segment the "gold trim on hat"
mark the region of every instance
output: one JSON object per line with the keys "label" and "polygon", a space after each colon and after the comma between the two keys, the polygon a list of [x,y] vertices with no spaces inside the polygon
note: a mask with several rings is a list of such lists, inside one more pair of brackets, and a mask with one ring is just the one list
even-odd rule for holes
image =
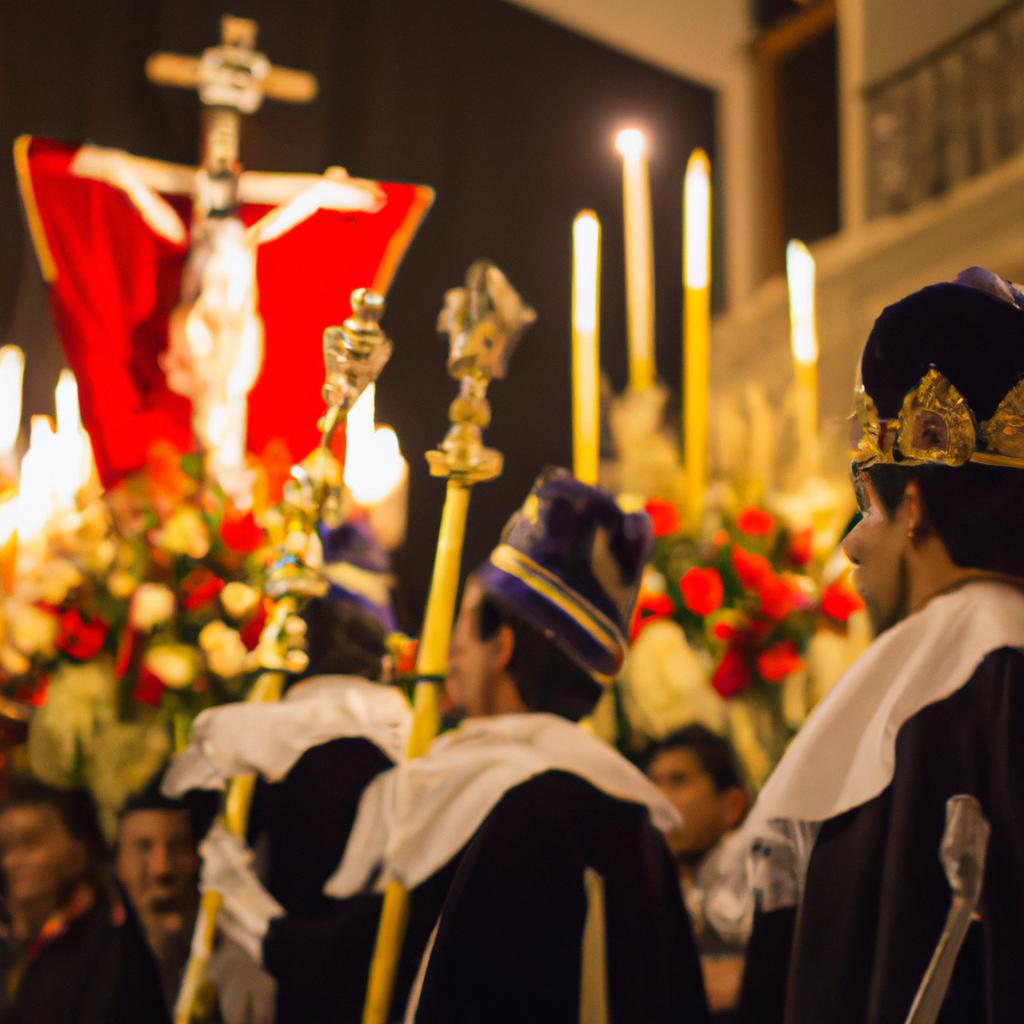
{"label": "gold trim on hat", "polygon": [[871,398],[861,385],[855,392],[855,410],[862,432],[853,455],[854,462],[863,467],[878,464],[895,464],[909,466],[934,464],[958,467],[970,462],[1009,468],[1024,468],[1024,379],[1015,384],[1000,402],[993,416],[980,424],[961,393],[941,372],[932,367],[905,397],[898,418],[881,419]]}
{"label": "gold trim on hat", "polygon": [[[551,603],[578,625],[621,662],[628,644],[622,633],[607,616],[575,591],[571,590],[555,575],[511,545],[501,544],[491,553],[490,560],[495,567],[517,579]],[[588,667],[588,671],[595,679],[603,684],[611,683],[615,676],[599,673]]]}

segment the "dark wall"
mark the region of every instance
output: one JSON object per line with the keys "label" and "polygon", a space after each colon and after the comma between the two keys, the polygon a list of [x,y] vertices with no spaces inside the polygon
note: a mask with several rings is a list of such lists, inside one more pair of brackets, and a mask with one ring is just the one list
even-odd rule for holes
{"label": "dark wall", "polygon": [[[421,453],[441,439],[455,385],[444,373],[445,345],[433,332],[444,289],[459,283],[469,262],[481,255],[494,259],[539,313],[539,322],[525,337],[507,379],[492,386],[493,422],[487,440],[507,455],[505,476],[478,489],[471,506],[465,565],[479,563],[542,466],[570,460],[569,304],[571,220],[580,207],[595,207],[604,225],[602,362],[617,390],[626,383],[620,175],[613,134],[624,123],[640,124],[650,132],[657,277],[657,355],[662,376],[678,382],[680,361],[681,185],[688,152],[699,144],[713,152],[713,98],[711,92],[606,49],[500,0],[375,0],[371,3],[241,0],[230,12],[259,19],[261,47],[275,62],[311,70],[320,78],[321,98],[306,109],[269,104],[245,126],[243,160],[252,169],[315,171],[340,163],[357,175],[426,182],[437,190],[437,201],[393,285],[386,325],[396,351],[379,387],[378,417],[394,423],[412,467],[409,541],[397,562],[403,585],[407,625],[416,626],[429,577],[444,485],[428,477]],[[144,60],[155,49],[195,53],[216,40],[221,5],[203,0],[77,0],[6,0],[0,6],[0,141],[6,153],[18,133],[81,139],[181,162],[194,159],[198,120],[195,96],[152,86],[143,77]],[[28,411],[47,411],[60,355],[46,317],[41,284],[25,240],[9,159],[0,160],[0,334],[29,351]]]}

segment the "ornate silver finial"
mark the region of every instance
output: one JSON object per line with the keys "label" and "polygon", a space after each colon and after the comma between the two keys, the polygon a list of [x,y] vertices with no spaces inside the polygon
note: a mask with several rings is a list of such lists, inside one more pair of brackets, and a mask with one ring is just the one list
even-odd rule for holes
{"label": "ornate silver finial", "polygon": [[386,306],[383,296],[367,287],[354,290],[351,297],[352,314],[342,325],[328,327],[323,334],[324,358],[326,372],[323,397],[330,408],[325,419],[325,434],[329,434],[343,417],[347,415],[367,386],[377,379],[392,354],[393,346],[381,328],[380,321]]}
{"label": "ornate silver finial", "polygon": [[492,479],[501,473],[503,462],[501,453],[483,446],[482,431],[490,424],[490,409],[486,394],[490,380],[504,378],[510,360],[523,330],[536,320],[536,312],[525,304],[502,272],[490,261],[478,260],[467,270],[465,286],[446,291],[444,306],[438,318],[438,331],[449,335],[448,373],[460,383],[460,392],[449,408],[450,429],[440,446],[426,455],[432,475],[459,479],[469,483]]}

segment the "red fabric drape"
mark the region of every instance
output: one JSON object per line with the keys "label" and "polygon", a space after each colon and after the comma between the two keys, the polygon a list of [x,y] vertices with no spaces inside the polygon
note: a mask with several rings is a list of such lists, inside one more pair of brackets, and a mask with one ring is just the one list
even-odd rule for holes
{"label": "red fabric drape", "polygon": [[[171,242],[150,228],[125,192],[101,181],[75,175],[70,167],[79,146],[38,139],[21,139],[16,152],[22,196],[43,273],[49,283],[52,310],[69,365],[78,378],[83,421],[91,436],[100,475],[106,485],[142,466],[152,441],[163,437],[183,449],[191,447],[190,402],[169,390],[157,359],[166,346],[168,317],[178,300],[187,244]],[[384,291],[434,196],[425,186],[381,182],[387,201],[377,213],[321,210],[284,235],[259,247],[257,261],[258,306],[266,329],[262,372],[249,398],[248,449],[259,453],[274,437],[283,440],[294,460],[302,458],[319,440],[315,422],[323,409],[322,332],[349,316],[351,290],[368,285]],[[163,194],[188,226],[192,204],[186,197]],[[244,224],[253,224],[271,208],[248,203],[239,212]]]}

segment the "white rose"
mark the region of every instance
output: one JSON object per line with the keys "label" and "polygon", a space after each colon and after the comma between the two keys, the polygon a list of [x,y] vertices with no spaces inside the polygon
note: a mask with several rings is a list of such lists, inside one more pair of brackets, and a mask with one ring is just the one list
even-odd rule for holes
{"label": "white rose", "polygon": [[174,689],[181,689],[189,686],[196,676],[199,668],[199,654],[193,647],[183,644],[159,644],[149,648],[144,655],[143,664],[168,687]]}
{"label": "white rose", "polygon": [[159,539],[160,545],[172,553],[183,554],[195,559],[201,559],[209,552],[210,538],[206,527],[197,510],[191,506],[186,505],[178,508],[170,517],[160,532]]}
{"label": "white rose", "polygon": [[199,636],[199,643],[206,655],[208,666],[213,673],[224,678],[228,678],[238,675],[245,667],[248,653],[239,633],[220,620],[214,620],[204,627]]}
{"label": "white rose", "polygon": [[148,632],[168,621],[175,611],[175,596],[169,588],[161,584],[145,582],[139,585],[132,596],[129,614],[129,620],[133,629]]}
{"label": "white rose", "polygon": [[630,722],[648,737],[659,739],[687,723],[697,721],[717,732],[722,732],[725,724],[725,711],[722,701],[710,685],[708,664],[687,642],[682,628],[675,622],[663,618],[645,625],[630,651],[623,680],[623,694],[625,710]]}
{"label": "white rose", "polygon": [[45,657],[52,656],[55,652],[59,629],[57,617],[30,604],[13,601],[7,604],[7,611],[10,639],[14,646],[25,655],[39,654]]}
{"label": "white rose", "polygon": [[222,605],[229,616],[236,621],[243,619],[254,609],[259,600],[259,594],[255,589],[241,582],[234,581],[225,585],[220,595]]}

